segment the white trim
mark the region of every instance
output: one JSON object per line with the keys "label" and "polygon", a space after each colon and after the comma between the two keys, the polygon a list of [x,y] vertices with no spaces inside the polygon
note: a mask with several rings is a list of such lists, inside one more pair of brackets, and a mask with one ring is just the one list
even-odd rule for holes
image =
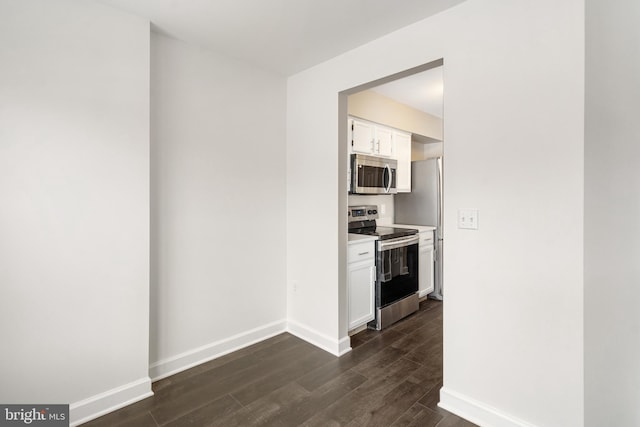
{"label": "white trim", "polygon": [[463,418],[480,426],[503,427],[535,427],[534,425],[512,416],[504,413],[497,409],[478,401],[456,392],[447,389],[444,387],[440,389],[440,400],[438,406]]}
{"label": "white trim", "polygon": [[151,388],[151,380],[148,376],[138,380],[93,396],[78,402],[70,404],[70,426],[73,427],[82,424],[106,414],[144,399],[153,395]]}
{"label": "white trim", "polygon": [[340,356],[350,351],[350,338],[346,337],[339,341],[298,322],[290,319],[287,323],[287,331],[293,335],[310,343],[317,347],[326,351],[336,356]]}
{"label": "white trim", "polygon": [[342,338],[338,343],[338,347],[339,351],[338,356],[341,356],[351,351],[352,349],[350,345],[350,337],[349,336]]}
{"label": "white trim", "polygon": [[279,320],[257,328],[252,329],[218,341],[184,352],[175,356],[152,363],[149,368],[149,375],[154,382],[161,379],[222,356],[287,331],[285,320]]}
{"label": "white trim", "polygon": [[362,325],[353,329],[349,330],[348,333],[349,336],[352,336],[367,329],[367,325],[366,323]]}
{"label": "white trim", "polygon": [[425,290],[419,291],[418,297],[421,299],[426,297],[431,293],[433,292],[433,289],[429,290]]}

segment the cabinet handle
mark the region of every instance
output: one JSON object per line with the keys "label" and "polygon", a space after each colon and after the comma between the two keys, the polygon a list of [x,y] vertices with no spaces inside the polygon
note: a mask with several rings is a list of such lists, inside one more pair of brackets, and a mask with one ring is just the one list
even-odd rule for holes
{"label": "cabinet handle", "polygon": [[380,153],[380,141],[378,138],[377,145],[377,152]]}
{"label": "cabinet handle", "polygon": [[357,254],[360,256],[365,255],[369,253],[369,251],[365,252],[364,252]]}

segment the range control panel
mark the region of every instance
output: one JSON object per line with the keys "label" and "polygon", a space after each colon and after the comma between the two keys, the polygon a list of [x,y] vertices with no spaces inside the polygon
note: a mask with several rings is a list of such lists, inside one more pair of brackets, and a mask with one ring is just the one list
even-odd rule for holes
{"label": "range control panel", "polygon": [[348,218],[349,222],[354,221],[374,220],[378,218],[378,207],[375,205],[364,205],[362,206],[349,206]]}

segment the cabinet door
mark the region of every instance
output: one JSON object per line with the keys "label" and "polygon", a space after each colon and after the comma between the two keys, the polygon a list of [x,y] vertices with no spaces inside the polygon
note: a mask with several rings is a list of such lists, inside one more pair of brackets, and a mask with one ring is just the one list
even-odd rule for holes
{"label": "cabinet door", "polygon": [[392,129],[376,126],[375,133],[375,154],[381,156],[390,157],[394,154],[393,137],[392,135],[393,133]]}
{"label": "cabinet door", "polygon": [[349,330],[359,327],[374,319],[374,300],[375,278],[375,266],[369,261],[363,261],[349,264],[348,269],[348,290],[349,312]]}
{"label": "cabinet door", "polygon": [[395,157],[397,161],[396,185],[398,192],[411,192],[411,135],[406,133],[394,131],[393,135],[395,150]]}
{"label": "cabinet door", "polygon": [[357,153],[372,154],[375,145],[374,136],[374,130],[375,128],[373,124],[353,119],[351,121],[351,148],[352,152]]}
{"label": "cabinet door", "polygon": [[421,298],[434,291],[434,248],[432,244],[430,245],[424,245],[419,247],[419,297]]}

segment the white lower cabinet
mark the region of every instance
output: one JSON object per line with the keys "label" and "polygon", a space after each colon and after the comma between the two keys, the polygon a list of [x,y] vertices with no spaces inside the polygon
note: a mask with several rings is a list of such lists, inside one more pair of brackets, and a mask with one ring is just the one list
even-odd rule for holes
{"label": "white lower cabinet", "polygon": [[376,272],[375,267],[375,241],[371,240],[350,244],[348,250],[348,298],[349,320],[349,330],[357,328],[374,319],[375,277]]}
{"label": "white lower cabinet", "polygon": [[419,257],[418,261],[419,265],[419,297],[421,298],[426,296],[430,293],[434,291],[434,248],[433,231],[420,232],[419,249]]}

